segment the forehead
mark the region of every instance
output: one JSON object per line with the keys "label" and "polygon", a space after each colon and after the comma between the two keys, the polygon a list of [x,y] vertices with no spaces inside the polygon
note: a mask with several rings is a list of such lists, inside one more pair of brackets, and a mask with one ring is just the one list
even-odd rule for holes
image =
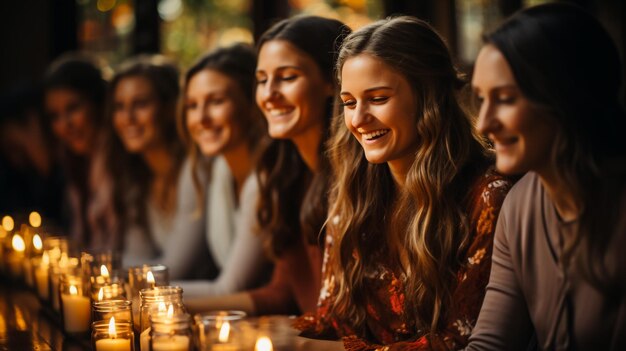
{"label": "forehead", "polygon": [[356,93],[361,90],[365,90],[374,87],[385,87],[396,88],[401,84],[409,85],[405,78],[397,71],[380,59],[368,54],[360,54],[346,60],[341,70],[341,92],[348,91]]}
{"label": "forehead", "polygon": [[148,78],[143,76],[138,75],[134,75],[121,78],[118,82],[115,88],[116,95],[120,94],[124,91],[124,94],[135,93],[149,93],[153,91],[151,82]]}
{"label": "forehead", "polygon": [[203,69],[192,76],[188,84],[188,92],[199,91],[199,90],[211,92],[212,91],[220,91],[230,89],[235,85],[234,80],[227,75],[214,69]]}
{"label": "forehead", "polygon": [[473,86],[490,86],[511,85],[515,85],[516,82],[509,64],[504,56],[494,45],[488,44],[481,49],[476,61],[472,82]]}
{"label": "forehead", "polygon": [[317,65],[313,59],[307,54],[286,40],[277,39],[271,40],[263,44],[259,52],[257,71],[271,71],[271,70],[286,66],[294,66],[305,69],[312,69],[317,68]]}

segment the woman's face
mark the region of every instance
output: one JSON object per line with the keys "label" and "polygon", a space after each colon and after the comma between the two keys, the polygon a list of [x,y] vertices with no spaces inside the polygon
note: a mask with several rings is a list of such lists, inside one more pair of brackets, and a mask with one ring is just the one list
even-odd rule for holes
{"label": "woman's face", "polygon": [[403,76],[379,59],[367,54],[360,54],[345,61],[341,73],[341,90],[340,95],[343,105],[345,125],[362,146],[365,156],[370,163],[388,163],[400,170],[406,171],[413,163],[419,138],[416,127],[418,115],[416,99],[409,83]]}
{"label": "woman's face", "polygon": [[285,40],[270,40],[262,45],[259,54],[256,76],[257,80],[256,101],[268,121],[269,133],[272,138],[285,139],[293,139],[314,129],[322,131],[326,104],[326,100],[333,95],[333,84],[325,80],[319,67],[312,58]]}
{"label": "woman's face", "polygon": [[113,125],[116,132],[128,152],[135,153],[140,153],[146,151],[160,142],[160,135],[156,118],[159,118],[159,110],[161,106],[151,83],[148,79],[141,76],[131,76],[120,79],[115,89],[113,96]]}
{"label": "woman's face", "polygon": [[93,124],[97,113],[99,113],[93,103],[86,99],[78,92],[72,89],[66,88],[54,88],[46,92],[45,97],[45,104],[46,110],[51,119],[51,126],[54,134],[61,142],[66,147],[72,152],[79,155],[84,155],[89,153],[92,147],[95,132],[95,128]]}
{"label": "woman's face", "polygon": [[497,157],[496,166],[499,171],[505,174],[519,174],[531,171],[543,171],[549,164],[550,156],[556,133],[556,126],[554,121],[545,113],[532,104],[522,93],[517,84],[507,60],[499,50],[493,45],[486,45],[479,53],[475,67],[472,85],[480,103],[479,117],[476,128],[493,142]]}
{"label": "woman's face", "polygon": [[228,76],[215,70],[205,69],[198,72],[189,80],[185,98],[186,125],[191,136],[203,154],[208,156],[212,156],[227,152],[233,148],[242,144],[245,140],[241,124],[245,113],[250,114],[250,104],[246,99],[238,84]]}

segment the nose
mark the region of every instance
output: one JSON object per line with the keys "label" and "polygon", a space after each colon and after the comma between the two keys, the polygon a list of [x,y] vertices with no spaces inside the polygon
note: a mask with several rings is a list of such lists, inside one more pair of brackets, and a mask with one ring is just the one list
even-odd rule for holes
{"label": "nose", "polygon": [[368,123],[370,118],[369,110],[367,105],[362,103],[357,103],[354,109],[349,112],[346,111],[346,113],[351,113],[350,120],[352,127],[356,129]]}
{"label": "nose", "polygon": [[259,85],[257,89],[260,89],[260,96],[261,100],[266,101],[270,100],[275,97],[278,93],[278,91],[274,80],[269,78],[267,78],[266,82],[263,84]]}
{"label": "nose", "polygon": [[485,135],[494,130],[496,125],[497,125],[497,121],[494,115],[494,112],[489,101],[486,98],[482,103],[479,110],[478,117],[476,124],[476,128],[479,133]]}
{"label": "nose", "polygon": [[211,124],[211,116],[209,107],[208,103],[205,103],[204,106],[202,106],[200,113],[200,121],[203,126],[207,126]]}

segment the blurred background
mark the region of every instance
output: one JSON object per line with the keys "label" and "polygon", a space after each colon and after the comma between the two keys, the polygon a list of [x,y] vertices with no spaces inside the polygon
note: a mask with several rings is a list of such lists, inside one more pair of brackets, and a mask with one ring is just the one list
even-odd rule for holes
{"label": "blurred background", "polygon": [[[480,46],[480,35],[517,9],[548,1],[542,0],[234,0],[22,0],[2,2],[0,13],[3,37],[3,47],[0,60],[0,92],[4,92],[19,81],[37,81],[49,63],[64,52],[79,50],[94,53],[113,66],[128,56],[138,53],[162,53],[175,59],[184,70],[196,57],[216,46],[238,41],[251,42],[278,19],[302,13],[338,18],[352,27],[357,28],[371,21],[394,14],[414,15],[430,21],[446,39],[462,67],[470,68]],[[624,20],[626,7],[623,0],[577,0],[573,2],[586,8],[603,22],[618,45],[623,56],[626,39]]]}

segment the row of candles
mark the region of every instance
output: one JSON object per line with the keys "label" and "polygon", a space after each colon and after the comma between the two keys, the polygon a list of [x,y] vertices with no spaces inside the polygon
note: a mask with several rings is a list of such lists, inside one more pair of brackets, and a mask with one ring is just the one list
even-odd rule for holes
{"label": "row of candles", "polygon": [[12,217],[4,216],[0,228],[0,271],[13,279],[23,282],[35,291],[45,308],[51,312],[52,318],[59,318],[66,334],[79,338],[91,336],[92,346],[95,351],[135,351],[135,335],[139,336],[139,351],[187,351],[194,350],[231,351],[242,350],[267,351],[292,349],[291,340],[276,342],[283,335],[288,335],[289,323],[284,321],[272,326],[259,320],[254,323],[239,311],[221,311],[195,315],[193,320],[184,306],[182,287],[169,286],[168,269],[162,265],[134,267],[121,271],[121,258],[113,252],[81,252],[80,257],[71,257],[67,238],[42,235],[41,218],[37,212],[29,214],[29,224],[23,224],[16,231]]}

